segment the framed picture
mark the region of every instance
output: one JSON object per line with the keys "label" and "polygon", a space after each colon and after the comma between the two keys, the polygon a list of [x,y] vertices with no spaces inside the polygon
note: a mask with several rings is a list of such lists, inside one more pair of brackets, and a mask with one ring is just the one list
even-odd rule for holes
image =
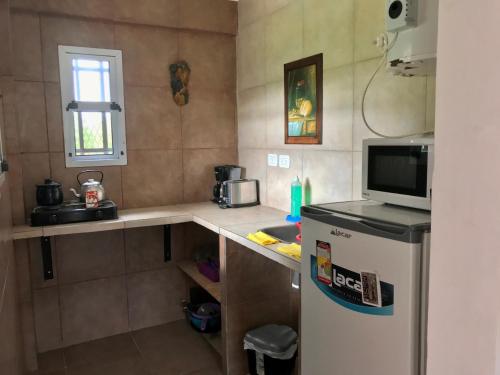
{"label": "framed picture", "polygon": [[285,89],[285,144],[322,144],[322,103],[323,89],[322,85],[323,81],[323,55],[319,54],[289,63],[284,65]]}

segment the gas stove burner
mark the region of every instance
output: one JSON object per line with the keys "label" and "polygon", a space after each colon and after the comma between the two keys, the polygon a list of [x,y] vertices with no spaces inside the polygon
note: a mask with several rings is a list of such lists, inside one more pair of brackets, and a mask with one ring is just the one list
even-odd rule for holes
{"label": "gas stove burner", "polygon": [[43,206],[35,207],[31,214],[31,226],[40,226],[62,224],[101,220],[112,220],[118,218],[116,204],[110,200],[106,200],[99,202],[98,208],[86,208],[84,203],[77,201],[68,201],[56,206]]}

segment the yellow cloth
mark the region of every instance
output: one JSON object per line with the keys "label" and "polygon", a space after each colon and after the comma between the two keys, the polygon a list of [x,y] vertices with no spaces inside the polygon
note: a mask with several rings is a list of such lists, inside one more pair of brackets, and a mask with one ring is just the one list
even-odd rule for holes
{"label": "yellow cloth", "polygon": [[247,238],[250,240],[264,246],[274,244],[279,242],[279,241],[261,231],[257,231],[259,232],[247,234]]}
{"label": "yellow cloth", "polygon": [[301,260],[301,246],[295,243],[291,243],[293,244],[289,244],[282,246],[278,247],[277,250],[278,251],[285,254],[290,256],[298,260]]}

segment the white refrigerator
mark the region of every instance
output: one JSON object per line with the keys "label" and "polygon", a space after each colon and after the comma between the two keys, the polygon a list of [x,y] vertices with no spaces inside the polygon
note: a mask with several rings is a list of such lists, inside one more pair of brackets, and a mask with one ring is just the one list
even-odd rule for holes
{"label": "white refrigerator", "polygon": [[303,207],[302,212],[301,324],[301,375],[423,375],[425,371],[425,343],[428,255],[430,239],[430,212],[394,207],[371,201],[355,201]]}

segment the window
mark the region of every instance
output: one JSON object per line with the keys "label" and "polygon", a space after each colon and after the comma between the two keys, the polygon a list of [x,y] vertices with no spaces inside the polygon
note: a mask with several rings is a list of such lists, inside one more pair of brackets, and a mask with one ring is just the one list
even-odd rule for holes
{"label": "window", "polygon": [[123,91],[122,56],[120,51],[64,46],[59,46],[59,55],[60,75],[66,163],[67,167],[122,165],[127,164],[126,149],[125,126]]}

